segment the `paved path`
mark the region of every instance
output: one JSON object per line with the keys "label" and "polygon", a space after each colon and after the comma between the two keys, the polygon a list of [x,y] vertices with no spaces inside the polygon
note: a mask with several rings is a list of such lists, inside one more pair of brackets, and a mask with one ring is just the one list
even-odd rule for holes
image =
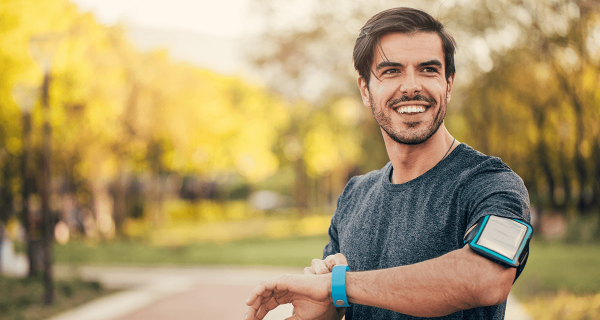
{"label": "paved path", "polygon": [[[253,288],[261,281],[285,273],[302,273],[302,268],[288,268],[222,267],[218,268],[204,267],[96,267],[88,266],[75,269],[63,266],[56,266],[55,271],[58,278],[78,274],[87,280],[97,280],[109,288],[125,288],[126,290],[94,301],[85,305],[52,318],[49,320],[161,320],[165,319],[192,320],[230,320],[243,319],[246,309],[244,302]],[[509,295],[506,320],[531,320],[513,297]],[[291,315],[292,305],[284,305],[270,312],[265,319],[270,320],[283,320]]]}
{"label": "paved path", "polygon": [[[100,281],[106,288],[128,288],[124,291],[95,301],[76,309],[52,318],[51,320],[151,320],[175,319],[182,320],[226,320],[243,319],[246,311],[245,301],[255,286],[263,280],[285,273],[302,273],[302,268],[260,268],[248,267],[244,268],[224,267],[217,268],[205,267],[160,267],[156,268],[134,267],[94,267],[88,266],[75,270],[66,267],[56,266],[57,277],[79,274],[83,279]],[[291,305],[284,305],[271,312],[266,319],[271,320],[284,319],[290,316],[292,311]]]}

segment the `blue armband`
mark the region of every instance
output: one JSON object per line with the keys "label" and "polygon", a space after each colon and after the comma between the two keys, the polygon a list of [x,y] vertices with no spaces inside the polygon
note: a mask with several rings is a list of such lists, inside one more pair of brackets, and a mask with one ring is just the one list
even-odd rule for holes
{"label": "blue armband", "polygon": [[332,298],[333,302],[336,307],[349,307],[347,299],[345,284],[345,280],[346,272],[351,269],[347,266],[343,265],[333,266],[332,272],[331,285]]}

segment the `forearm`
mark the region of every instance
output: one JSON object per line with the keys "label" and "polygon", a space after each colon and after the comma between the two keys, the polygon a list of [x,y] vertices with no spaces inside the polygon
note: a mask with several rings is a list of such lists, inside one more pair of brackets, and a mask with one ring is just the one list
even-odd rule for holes
{"label": "forearm", "polygon": [[349,302],[378,307],[409,315],[424,317],[436,317],[471,308],[499,304],[505,300],[515,276],[515,269],[503,267],[480,256],[465,247],[440,257],[412,265],[380,270],[360,272],[349,272],[346,276],[346,288]]}

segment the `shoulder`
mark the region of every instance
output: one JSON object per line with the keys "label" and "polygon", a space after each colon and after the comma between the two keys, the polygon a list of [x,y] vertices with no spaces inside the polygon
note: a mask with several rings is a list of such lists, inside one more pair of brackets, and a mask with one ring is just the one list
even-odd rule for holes
{"label": "shoulder", "polygon": [[519,217],[529,219],[529,195],[523,180],[506,164],[500,158],[485,155],[465,145],[464,149],[464,153],[461,157],[463,164],[462,172],[458,175],[458,179],[461,186],[461,197],[471,210],[483,209],[487,206],[498,205],[513,207],[510,211]]}
{"label": "shoulder", "polygon": [[482,177],[488,179],[512,180],[521,184],[524,184],[521,179],[508,165],[503,162],[500,158],[486,155],[478,151],[463,143],[462,142],[460,151],[455,162],[455,166],[458,172],[459,181],[460,180],[472,181]]}

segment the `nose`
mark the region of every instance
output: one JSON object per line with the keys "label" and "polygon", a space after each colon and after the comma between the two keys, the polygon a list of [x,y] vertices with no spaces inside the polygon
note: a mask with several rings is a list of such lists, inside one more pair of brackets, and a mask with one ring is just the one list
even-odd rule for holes
{"label": "nose", "polygon": [[422,92],[422,90],[420,82],[415,72],[411,70],[406,71],[406,72],[400,87],[400,90],[403,95],[406,95],[412,98],[414,96]]}

